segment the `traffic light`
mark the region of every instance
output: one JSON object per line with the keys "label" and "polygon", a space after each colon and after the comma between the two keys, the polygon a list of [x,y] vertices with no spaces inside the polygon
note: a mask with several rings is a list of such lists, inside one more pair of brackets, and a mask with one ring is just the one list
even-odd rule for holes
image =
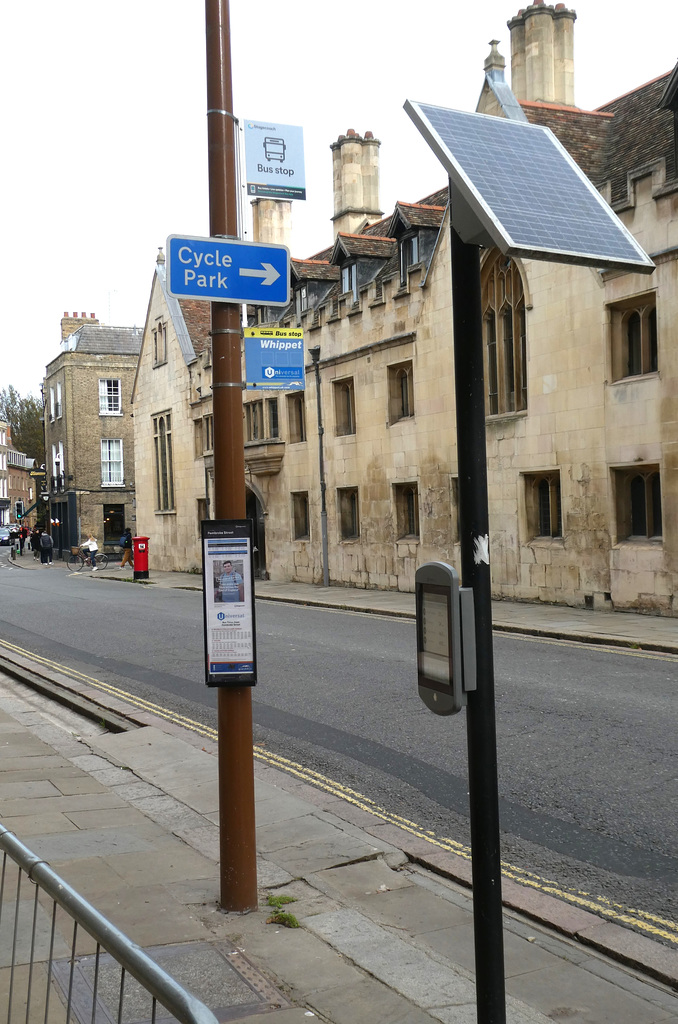
{"label": "traffic light", "polygon": [[24,512],[24,504],[23,500],[15,500],[15,512],[16,520],[19,521],[23,518]]}

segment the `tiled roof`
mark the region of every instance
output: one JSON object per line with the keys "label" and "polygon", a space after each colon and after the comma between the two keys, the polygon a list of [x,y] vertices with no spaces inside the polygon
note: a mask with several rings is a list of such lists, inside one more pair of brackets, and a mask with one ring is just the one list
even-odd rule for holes
{"label": "tiled roof", "polygon": [[301,260],[291,259],[291,268],[297,280],[338,280],[340,276],[340,268],[326,260],[322,261],[316,260]]}
{"label": "tiled roof", "polygon": [[442,222],[445,209],[444,205],[437,206],[420,203],[416,204],[397,202],[394,218],[399,215],[406,227],[427,227],[438,228]]}
{"label": "tiled roof", "polygon": [[397,251],[380,269],[376,279],[378,281],[386,281],[400,273],[400,257]]}
{"label": "tiled roof", "polygon": [[672,110],[675,112],[678,111],[678,63],[677,63],[668,79],[662,96],[660,100],[660,107]]}
{"label": "tiled roof", "polygon": [[367,224],[360,233],[364,235],[383,237],[387,237],[385,233],[387,232],[391,221],[391,217],[387,217],[371,224]]}
{"label": "tiled roof", "polygon": [[379,258],[389,258],[393,253],[397,244],[396,240],[388,237],[368,235],[359,235],[340,233],[337,238],[333,252],[333,259],[338,247],[342,249],[346,255]]}
{"label": "tiled roof", "polygon": [[585,173],[598,188],[610,181],[611,187],[610,201],[613,206],[626,200],[628,189],[628,174],[655,161],[665,160],[667,180],[675,179],[678,174],[675,157],[673,113],[659,107],[671,76],[667,73],[592,111],[535,102],[521,102],[529,122],[549,127],[567,149]]}
{"label": "tiled roof", "polygon": [[674,138],[673,111],[658,106],[671,77],[668,73],[616,99],[600,108],[601,112],[614,115],[606,146],[600,174],[594,180],[597,185],[611,181],[611,205],[625,200],[627,196],[627,174],[640,167],[662,159],[666,161],[666,180],[675,180],[678,175]]}
{"label": "tiled roof", "polygon": [[576,108],[544,103],[522,101],[521,105],[530,123],[550,128],[587,176],[594,182],[599,180],[604,160],[604,150],[607,136],[612,120],[608,114],[597,111],[584,111]]}
{"label": "tiled roof", "polygon": [[186,299],[182,298],[178,300],[185,324],[196,354],[209,347],[211,323],[211,304],[200,300]]}
{"label": "tiled roof", "polygon": [[330,246],[312,255],[307,260],[303,260],[300,262],[326,262],[330,260],[334,246]]}
{"label": "tiled roof", "polygon": [[71,342],[75,339],[75,349],[79,352],[90,354],[138,355],[141,349],[142,333],[140,328],[97,326],[84,325],[75,332]]}
{"label": "tiled roof", "polygon": [[422,205],[446,208],[447,206],[449,197],[448,192],[448,187],[446,186],[437,191],[421,199],[416,205]]}

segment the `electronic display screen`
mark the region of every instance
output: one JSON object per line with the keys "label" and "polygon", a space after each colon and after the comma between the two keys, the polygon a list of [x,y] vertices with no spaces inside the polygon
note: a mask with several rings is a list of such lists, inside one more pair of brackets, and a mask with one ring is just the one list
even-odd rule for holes
{"label": "electronic display screen", "polygon": [[435,686],[436,683],[446,687],[451,686],[452,676],[450,650],[450,593],[449,588],[428,584],[423,584],[421,596],[421,621],[419,663],[420,685]]}

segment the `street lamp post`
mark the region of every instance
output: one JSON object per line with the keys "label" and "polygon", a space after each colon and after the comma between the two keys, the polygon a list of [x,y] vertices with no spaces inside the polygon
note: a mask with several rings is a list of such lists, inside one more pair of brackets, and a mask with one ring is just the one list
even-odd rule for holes
{"label": "street lamp post", "polygon": [[324,466],[324,443],[323,438],[324,434],[320,386],[320,374],[319,367],[320,347],[316,346],[308,350],[312,360],[315,376],[319,447],[319,467],[321,498],[321,527],[322,549],[323,584],[325,588],[329,587],[328,545],[327,526],[326,493],[326,486]]}

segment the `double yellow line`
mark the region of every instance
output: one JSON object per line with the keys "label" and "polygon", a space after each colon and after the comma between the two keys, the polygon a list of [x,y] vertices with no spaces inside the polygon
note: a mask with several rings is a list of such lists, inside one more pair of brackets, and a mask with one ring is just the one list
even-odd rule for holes
{"label": "double yellow line", "polygon": [[[502,874],[506,878],[602,916],[617,923],[633,927],[651,937],[664,940],[678,947],[678,923],[642,910],[633,909],[599,895],[573,888],[564,888],[557,883],[507,862],[502,862]],[[359,792],[279,754],[273,753],[256,744],[253,752],[256,759],[310,784],[436,847],[471,861],[471,848],[449,837],[439,836],[433,831],[424,829],[416,823],[389,811]],[[218,738],[217,730],[122,689],[0,639],[0,647],[15,655],[21,656],[83,684],[97,689],[140,710],[148,712],[216,742]]]}

